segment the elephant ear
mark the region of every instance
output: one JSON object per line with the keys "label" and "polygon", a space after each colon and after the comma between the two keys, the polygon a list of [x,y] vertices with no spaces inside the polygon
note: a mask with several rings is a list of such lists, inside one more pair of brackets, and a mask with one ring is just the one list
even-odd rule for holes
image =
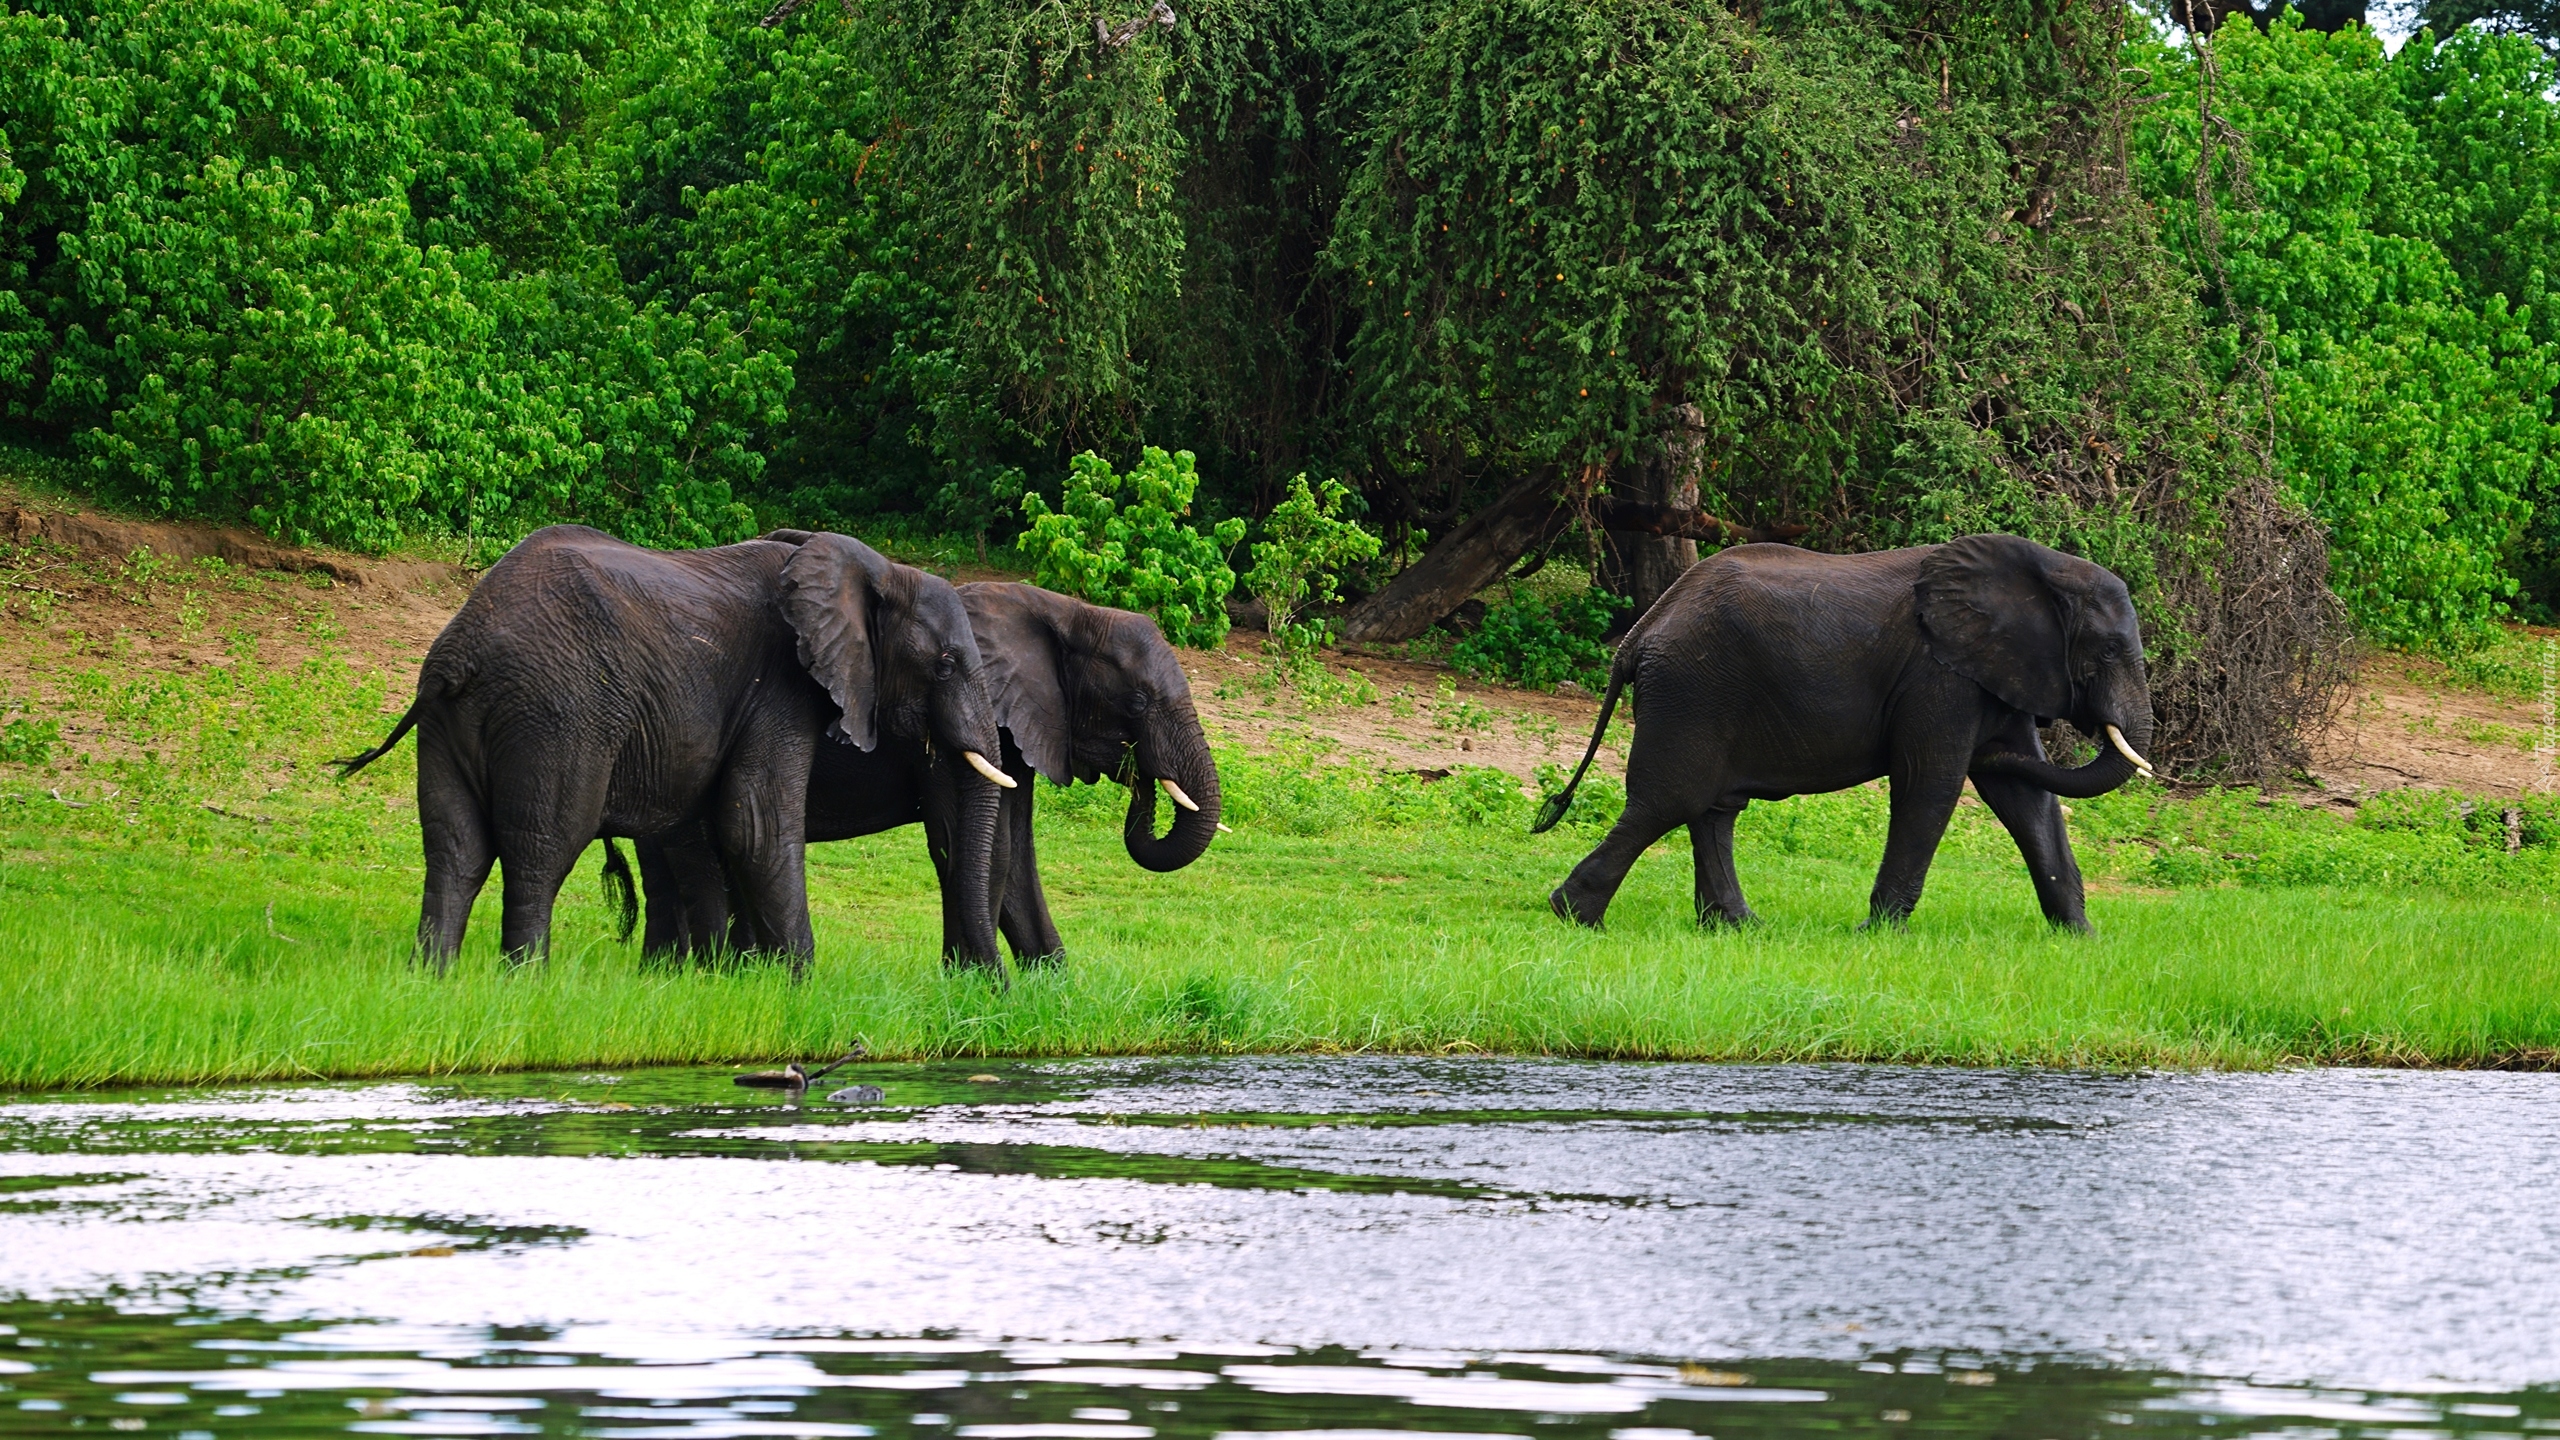
{"label": "elephant ear", "polygon": [[869,753],[877,743],[879,597],[884,594],[889,562],[868,546],[843,535],[821,533],[804,540],[785,565],[781,577],[781,608],[798,639],[798,655],[803,666],[827,691],[841,713],[828,732],[829,737]]}
{"label": "elephant ear", "polygon": [[1017,583],[980,582],[959,587],[978,647],[981,669],[998,722],[1034,769],[1054,784],[1068,784],[1070,759],[1067,612],[1082,603]]}
{"label": "elephant ear", "polygon": [[1936,660],[1977,683],[2013,708],[2047,720],[2068,712],[2071,690],[2061,601],[2047,577],[2056,553],[2014,535],[1969,535],[1941,546],[1923,563],[1915,591],[1919,620],[1929,652]]}

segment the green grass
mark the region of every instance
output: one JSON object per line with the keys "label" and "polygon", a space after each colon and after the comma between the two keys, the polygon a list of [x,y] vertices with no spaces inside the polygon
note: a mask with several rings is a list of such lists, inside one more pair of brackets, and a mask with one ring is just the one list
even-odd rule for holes
{"label": "green grass", "polygon": [[251,659],[181,675],[134,670],[111,655],[52,656],[56,709],[16,717],[60,730],[0,766],[0,1088],[756,1060],[834,1055],[858,1038],[881,1056],[1379,1049],[1751,1060],[1844,1059],[2086,1066],[2263,1066],[2299,1062],[2549,1064],[2560,1046],[2560,803],[2524,806],[2512,856],[2500,807],[2417,793],[2369,805],[2353,822],[2236,792],[2180,802],[2146,787],[2078,805],[2072,822],[2092,884],[2093,938],[2049,934],[2009,841],[1978,805],[1959,810],[1920,912],[1904,933],[1858,933],[1887,804],[1877,788],[1753,807],[1739,829],[1742,878],[1765,923],[1742,933],[1703,933],[1689,922],[1686,842],[1676,838],[1641,861],[1598,935],[1562,926],[1542,898],[1601,833],[1616,789],[1589,782],[1575,818],[1547,837],[1523,834],[1532,802],[1494,771],[1434,783],[1329,764],[1321,752],[1225,757],[1233,833],[1188,871],[1149,876],[1119,852],[1116,788],[1043,794],[1043,867],[1073,958],[1001,989],[936,963],[937,901],[915,831],[818,848],[811,860],[819,962],[803,986],[766,967],[707,974],[654,972],[612,937],[592,855],[569,885],[550,961],[511,971],[494,954],[494,883],[455,973],[438,980],[407,963],[420,886],[409,745],[346,785],[319,763],[374,740],[388,724],[382,682],[331,660],[271,671]]}

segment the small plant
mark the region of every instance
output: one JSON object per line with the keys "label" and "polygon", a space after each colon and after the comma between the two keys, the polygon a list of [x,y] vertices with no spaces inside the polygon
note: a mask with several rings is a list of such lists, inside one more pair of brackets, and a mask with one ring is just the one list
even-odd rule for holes
{"label": "small plant", "polygon": [[60,738],[59,723],[53,719],[12,718],[0,727],[0,763],[35,766],[48,763]]}
{"label": "small plant", "polygon": [[1489,607],[1480,626],[1453,649],[1450,662],[1463,672],[1482,678],[1499,678],[1540,690],[1571,679],[1596,692],[1605,687],[1612,649],[1602,638],[1614,618],[1632,602],[1593,587],[1551,599],[1516,589],[1504,601]]}
{"label": "small plant", "polygon": [[1298,618],[1306,604],[1336,601],[1344,570],[1380,556],[1380,539],[1341,513],[1350,499],[1350,490],[1338,480],[1328,479],[1312,489],[1303,473],[1291,480],[1289,493],[1264,522],[1265,539],[1253,546],[1254,568],[1243,578],[1247,588],[1266,606],[1270,639],[1266,647],[1278,659],[1308,655],[1327,640],[1324,622],[1303,622]]}
{"label": "small plant", "polygon": [[1230,627],[1223,605],[1237,578],[1224,559],[1245,536],[1243,519],[1223,520],[1206,534],[1179,519],[1188,514],[1198,482],[1191,451],[1170,454],[1150,445],[1129,475],[1117,475],[1107,461],[1088,451],[1072,459],[1059,510],[1053,511],[1036,492],[1023,495],[1022,508],[1031,526],[1015,543],[1033,562],[1036,584],[1095,603],[1153,615],[1171,642],[1205,649],[1216,646]]}
{"label": "small plant", "polygon": [[1435,727],[1465,733],[1482,733],[1488,731],[1496,718],[1495,712],[1488,707],[1459,695],[1455,681],[1444,677],[1439,683],[1433,706]]}
{"label": "small plant", "polygon": [[183,633],[192,634],[203,629],[207,619],[207,612],[201,603],[199,593],[191,589],[183,593],[178,610],[178,622]]}
{"label": "small plant", "polygon": [[1398,719],[1411,719],[1416,714],[1416,705],[1413,697],[1407,689],[1400,687],[1386,698],[1386,703],[1390,713]]}
{"label": "small plant", "polygon": [[1511,718],[1514,729],[1523,739],[1537,742],[1549,753],[1557,748],[1560,737],[1560,724],[1551,716],[1534,712],[1517,713]]}
{"label": "small plant", "polygon": [[127,556],[115,578],[121,583],[121,596],[135,604],[146,603],[152,586],[161,579],[167,567],[166,559],[156,554],[147,546],[136,546]]}

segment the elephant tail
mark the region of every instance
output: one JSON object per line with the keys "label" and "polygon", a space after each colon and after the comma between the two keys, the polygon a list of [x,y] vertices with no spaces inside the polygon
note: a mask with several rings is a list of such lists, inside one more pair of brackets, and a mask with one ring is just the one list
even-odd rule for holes
{"label": "elephant tail", "polygon": [[358,755],[329,761],[340,768],[340,780],[348,778],[393,749],[416,723],[421,702],[414,703],[400,719],[388,737],[377,746]]}
{"label": "elephant tail", "polygon": [[1597,721],[1585,754],[1563,790],[1545,800],[1531,828],[1531,834],[1543,833],[1558,824],[1570,807],[1573,795],[1600,747],[1624,688],[1633,677],[1636,646],[1623,641],[1615,657]]}
{"label": "elephant tail", "polygon": [[608,906],[619,904],[619,922],[616,938],[618,942],[628,942],[637,926],[638,904],[634,879],[628,861],[612,836],[604,836],[605,855],[602,870],[602,880]]}

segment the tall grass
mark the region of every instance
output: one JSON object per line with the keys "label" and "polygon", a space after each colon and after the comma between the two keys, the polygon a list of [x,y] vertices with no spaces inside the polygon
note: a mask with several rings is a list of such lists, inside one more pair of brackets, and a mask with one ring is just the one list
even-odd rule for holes
{"label": "tall grass", "polygon": [[39,762],[0,764],[0,1079],[10,1088],[752,1060],[836,1054],[858,1038],[879,1055],[1065,1054],[1359,1048],[1761,1060],[1817,1058],[2095,1066],[2261,1066],[2294,1062],[2537,1063],[2560,1058],[2560,825],[2546,806],[2526,807],[2511,855],[2500,810],[2428,795],[2372,806],[2355,824],[2241,793],[2185,802],[2134,790],[2074,807],[2096,936],[2048,933],[2009,840],[1977,805],[1962,810],[1907,932],[1859,932],[1888,802],[1876,788],[1753,807],[1739,829],[1741,876],[1765,923],[1741,933],[1704,933],[1689,921],[1689,855],[1679,837],[1642,859],[1599,934],[1557,923],[1543,897],[1598,836],[1616,800],[1600,785],[1558,832],[1526,836],[1527,796],[1490,771],[1434,783],[1299,755],[1222,755],[1234,833],[1177,875],[1141,873],[1119,851],[1117,789],[1045,792],[1040,847],[1071,960],[1000,986],[940,968],[932,874],[914,830],[816,849],[810,870],[820,961],[802,986],[767,968],[670,974],[613,940],[592,857],[569,885],[549,961],[511,970],[495,956],[495,883],[454,973],[436,979],[407,963],[420,883],[408,747],[343,786],[316,762],[373,740],[386,721],[376,683],[330,663],[219,676],[100,675],[62,685],[64,740]]}

